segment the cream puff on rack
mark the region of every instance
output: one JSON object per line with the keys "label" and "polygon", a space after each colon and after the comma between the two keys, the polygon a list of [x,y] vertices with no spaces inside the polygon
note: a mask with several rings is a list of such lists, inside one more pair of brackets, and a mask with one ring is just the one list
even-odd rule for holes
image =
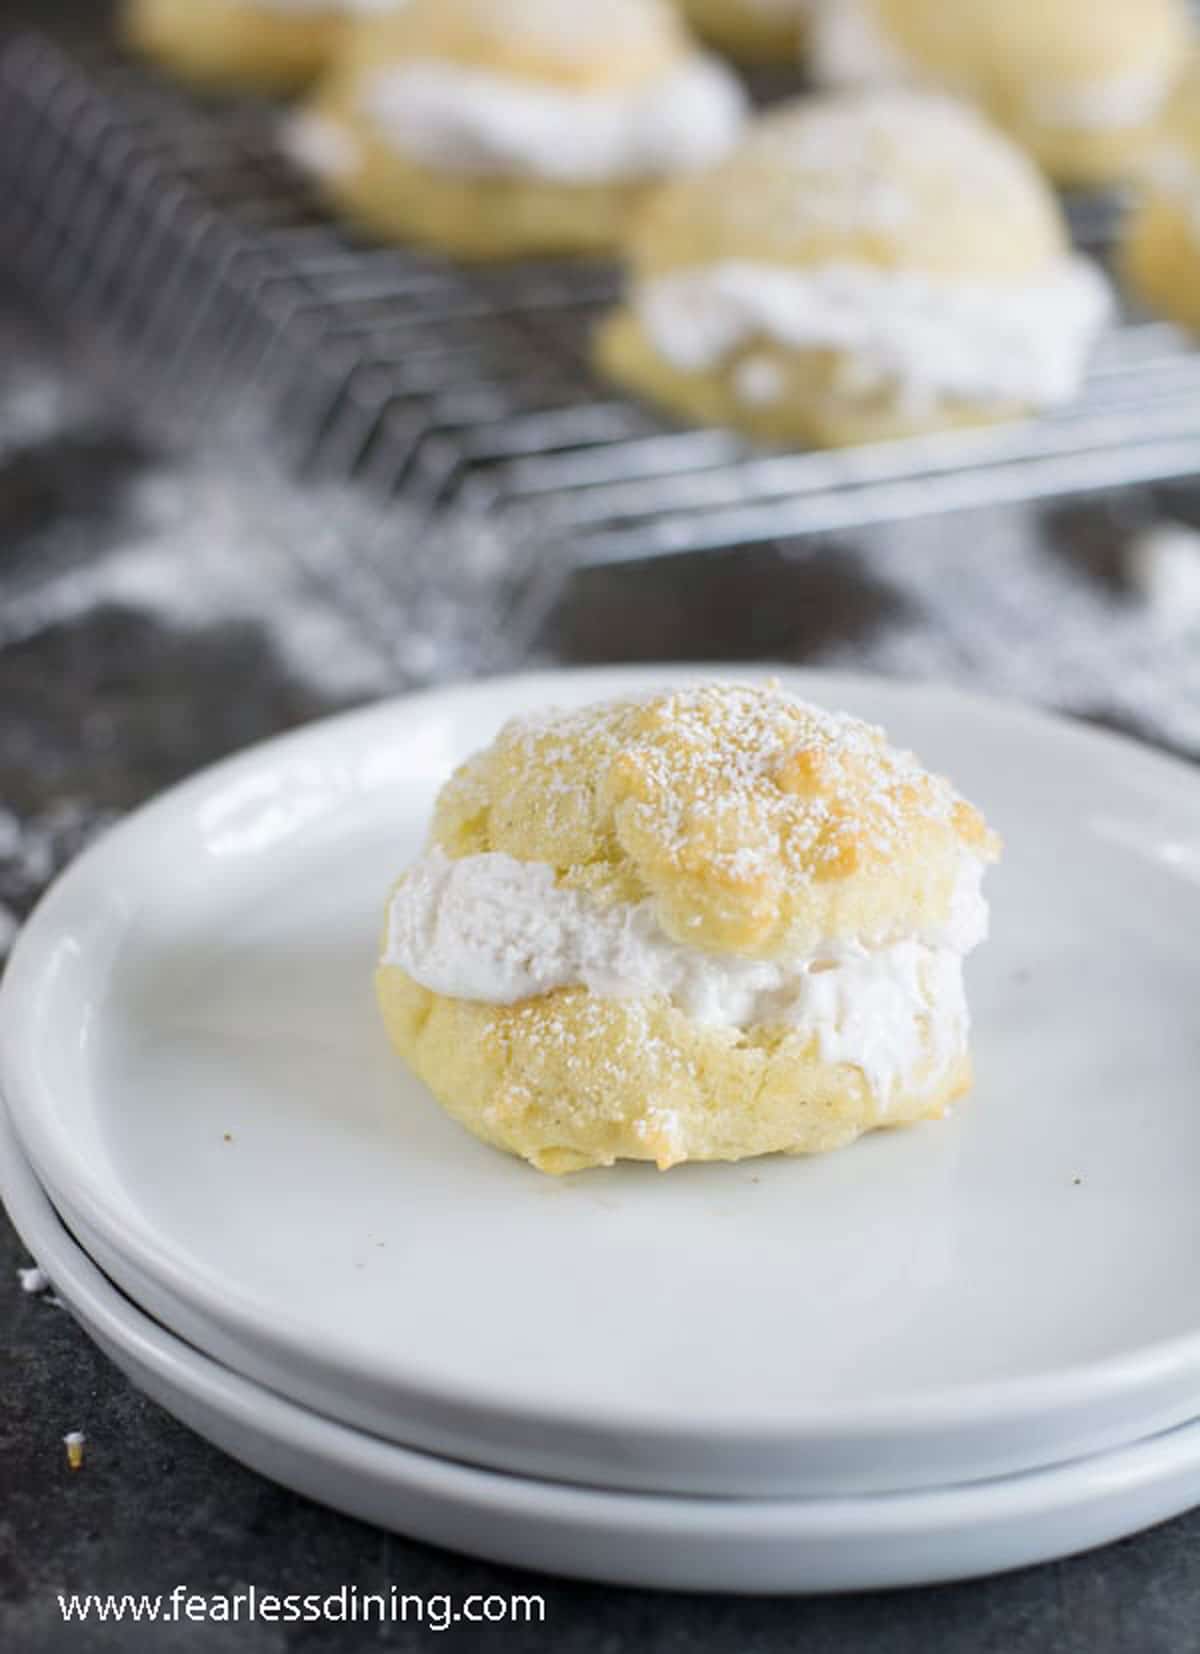
{"label": "cream puff on rack", "polygon": [[1087,185],[1123,179],[1137,172],[1152,138],[1157,117],[1182,66],[1190,34],[1187,0],[981,0],[813,0],[810,55],[817,78],[831,85],[908,82],[936,84],[973,99],[1034,154],[1047,171],[1062,183]]}
{"label": "cream puff on rack", "polygon": [[896,88],[834,94],[781,107],[756,122],[738,148],[714,169],[663,188],[639,218],[629,242],[630,269],[625,304],[597,335],[597,364],[609,377],[688,419],[735,426],[773,442],[841,445],[1014,417],[1070,400],[1079,388],[1090,348],[1111,309],[1108,285],[1093,264],[1073,254],[1060,208],[1030,160],[969,107],[943,96]]}
{"label": "cream puff on rack", "polygon": [[873,1129],[940,1117],[972,1083],[962,961],[987,933],[981,878],[1000,847],[978,811],[870,725],[796,701],[778,688],[715,684],[519,720],[458,771],[439,795],[428,848],[392,891],[376,985],[385,1021],[397,1050],[456,1119],[486,1141],[555,1174],[634,1158],[666,1168],[679,1162],[832,1150]]}
{"label": "cream puff on rack", "polygon": [[632,211],[656,182],[710,164],[734,142],[743,124],[746,100],[729,67],[700,51],[667,0],[607,0],[601,5],[578,5],[560,0],[410,0],[398,10],[361,23],[312,105],[291,132],[291,148],[319,174],[333,203],[378,235],[426,243],[466,258],[609,249],[619,242]]}
{"label": "cream puff on rack", "polygon": [[1122,262],[1131,287],[1151,309],[1200,333],[1200,56],[1196,56],[1165,113],[1158,142],[1148,164],[1144,198],[1129,220]]}
{"label": "cream puff on rack", "polygon": [[310,83],[335,55],[348,21],[356,16],[390,9],[404,0],[125,0],[123,24],[126,41],[178,75],[212,87],[287,92]]}
{"label": "cream puff on rack", "polygon": [[747,63],[798,63],[811,0],[678,0],[688,21],[699,35],[730,55]]}

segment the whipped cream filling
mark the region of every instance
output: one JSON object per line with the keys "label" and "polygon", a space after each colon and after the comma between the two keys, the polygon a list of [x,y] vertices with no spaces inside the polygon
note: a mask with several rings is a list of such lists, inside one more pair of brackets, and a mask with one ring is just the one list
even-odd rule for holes
{"label": "whipped cream filling", "polygon": [[302,110],[285,117],[278,130],[278,140],[282,150],[294,164],[318,178],[334,179],[347,176],[355,171],[360,159],[358,146],[352,134],[329,117],[310,110]]}
{"label": "whipped cream filling", "polygon": [[[906,409],[915,412],[947,402],[1044,407],[1070,400],[1079,390],[1090,348],[1113,311],[1111,291],[1101,272],[1085,258],[1064,258],[1042,281],[1017,284],[941,280],[915,273],[847,263],[795,268],[734,260],[675,272],[637,284],[630,300],[643,329],[659,354],[681,371],[709,371],[748,346],[765,341],[793,350],[828,349],[846,353],[839,390],[845,395],[867,397],[891,390]],[[763,401],[762,376],[755,376],[750,399]]]}
{"label": "whipped cream filling", "polygon": [[662,931],[652,901],[603,905],[586,893],[559,887],[552,867],[492,852],[453,860],[434,847],[417,862],[398,886],[389,905],[383,963],[397,967],[429,990],[449,997],[510,1005],[562,988],[581,986],[598,997],[616,999],[667,997],[697,1023],[719,1027],[789,1026],[816,1038],[822,1061],[858,1066],[881,1104],[928,1063],[940,1074],[961,1056],[969,1027],[962,969],[964,958],[987,934],[987,906],[980,891],[984,864],[966,852],[947,922],[921,935],[868,940],[831,940],[803,958],[761,960],[711,952],[679,943]]}
{"label": "whipped cream filling", "polygon": [[745,95],[735,75],[715,58],[696,52],[663,78],[610,90],[574,90],[437,60],[416,60],[380,70],[365,78],[359,104],[384,139],[405,156],[435,170],[465,176],[534,178],[557,183],[584,184],[653,177],[700,168],[718,159],[737,139],[748,111]]}

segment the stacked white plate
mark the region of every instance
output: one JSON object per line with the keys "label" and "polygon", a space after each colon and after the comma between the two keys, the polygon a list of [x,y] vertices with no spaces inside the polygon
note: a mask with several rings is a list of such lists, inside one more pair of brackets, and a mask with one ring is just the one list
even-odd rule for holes
{"label": "stacked white plate", "polygon": [[981,803],[1009,846],[991,886],[995,938],[971,964],[979,1085],[953,1121],[873,1138],[834,1157],[674,1169],[627,1166],[553,1182],[484,1147],[447,1119],[389,1051],[371,999],[374,950],[387,886],[421,844],[437,785],[508,716],[699,676],[679,670],[558,674],[457,689],[349,715],[261,747],[203,775],[127,821],[67,872],[23,932],[0,993],[0,1078],[10,1117],[0,1137],[3,1191],[16,1225],[71,1307],[113,1358],[175,1414],[243,1460],[326,1502],[419,1537],[524,1566],[630,1583],[726,1590],[840,1589],[947,1579],[1019,1565],[1104,1542],[1200,1502],[1200,1201],[1200,773],[1112,737],[959,694],[815,674],[782,674],[796,692],[877,720]]}

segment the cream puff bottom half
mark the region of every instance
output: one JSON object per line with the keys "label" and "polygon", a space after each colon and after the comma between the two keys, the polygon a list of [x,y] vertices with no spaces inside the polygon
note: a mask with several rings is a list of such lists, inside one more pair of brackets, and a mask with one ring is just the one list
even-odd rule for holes
{"label": "cream puff bottom half", "polygon": [[655,1162],[661,1170],[685,1160],[730,1161],[771,1153],[814,1154],[843,1147],[868,1131],[938,1118],[971,1086],[971,1063],[965,1048],[947,1065],[929,1041],[928,1056],[881,1104],[858,1067],[822,1061],[815,1036],[782,1027],[727,1028],[699,1024],[665,999],[602,999],[582,989],[561,990],[507,1007],[447,997],[422,988],[398,967],[384,965],[377,973],[377,992],[385,1024],[396,1049],[452,1117],[480,1138],[550,1174],[563,1174],[626,1159]]}
{"label": "cream puff bottom half", "polygon": [[325,99],[313,113],[329,133],[336,134],[345,155],[345,164],[329,167],[321,176],[323,191],[337,209],[366,232],[386,240],[411,241],[467,259],[483,260],[557,253],[612,251],[620,242],[631,215],[653,187],[643,180],[585,185],[509,177],[475,177],[432,169],[407,158],[378,134],[372,123],[353,108],[352,100]]}
{"label": "cream puff bottom half", "polygon": [[261,8],[228,0],[127,0],[124,21],[126,42],[184,78],[203,85],[281,91],[302,87],[313,80],[336,52],[345,22],[335,11],[312,13]]}
{"label": "cream puff bottom half", "polygon": [[661,355],[632,311],[620,311],[599,329],[595,345],[596,366],[606,377],[678,416],[697,423],[732,426],[769,443],[839,447],[892,439],[941,429],[982,425],[1018,418],[1027,410],[1014,402],[982,406],[941,402],[917,414],[907,409],[888,386],[872,392],[845,391],[847,354],[831,349],[796,350],[761,340],[709,369],[684,370]]}

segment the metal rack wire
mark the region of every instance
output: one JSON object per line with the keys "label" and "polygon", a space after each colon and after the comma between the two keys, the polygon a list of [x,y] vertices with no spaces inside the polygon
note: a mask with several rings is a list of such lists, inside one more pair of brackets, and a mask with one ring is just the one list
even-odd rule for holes
{"label": "metal rack wire", "polygon": [[[73,53],[29,32],[0,47],[0,244],[5,260],[56,313],[102,337],[126,387],[142,401],[204,415],[236,403],[256,410],[306,476],[363,482],[422,509],[483,511],[498,531],[551,548],[570,546],[573,565],[644,559],[855,528],[950,509],[1046,498],[1186,475],[1200,469],[1200,355],[1172,327],[1129,316],[1103,348],[1075,405],[1030,423],[833,453],[769,454],[722,430],[677,430],[600,383],[587,366],[588,331],[617,294],[618,273],[603,264],[553,263],[471,269],[419,253],[364,245],[330,222],[278,151],[276,109],[256,102],[201,102],[110,52]],[[1070,204],[1077,240],[1103,259],[1110,250],[1120,203],[1093,199]]]}

